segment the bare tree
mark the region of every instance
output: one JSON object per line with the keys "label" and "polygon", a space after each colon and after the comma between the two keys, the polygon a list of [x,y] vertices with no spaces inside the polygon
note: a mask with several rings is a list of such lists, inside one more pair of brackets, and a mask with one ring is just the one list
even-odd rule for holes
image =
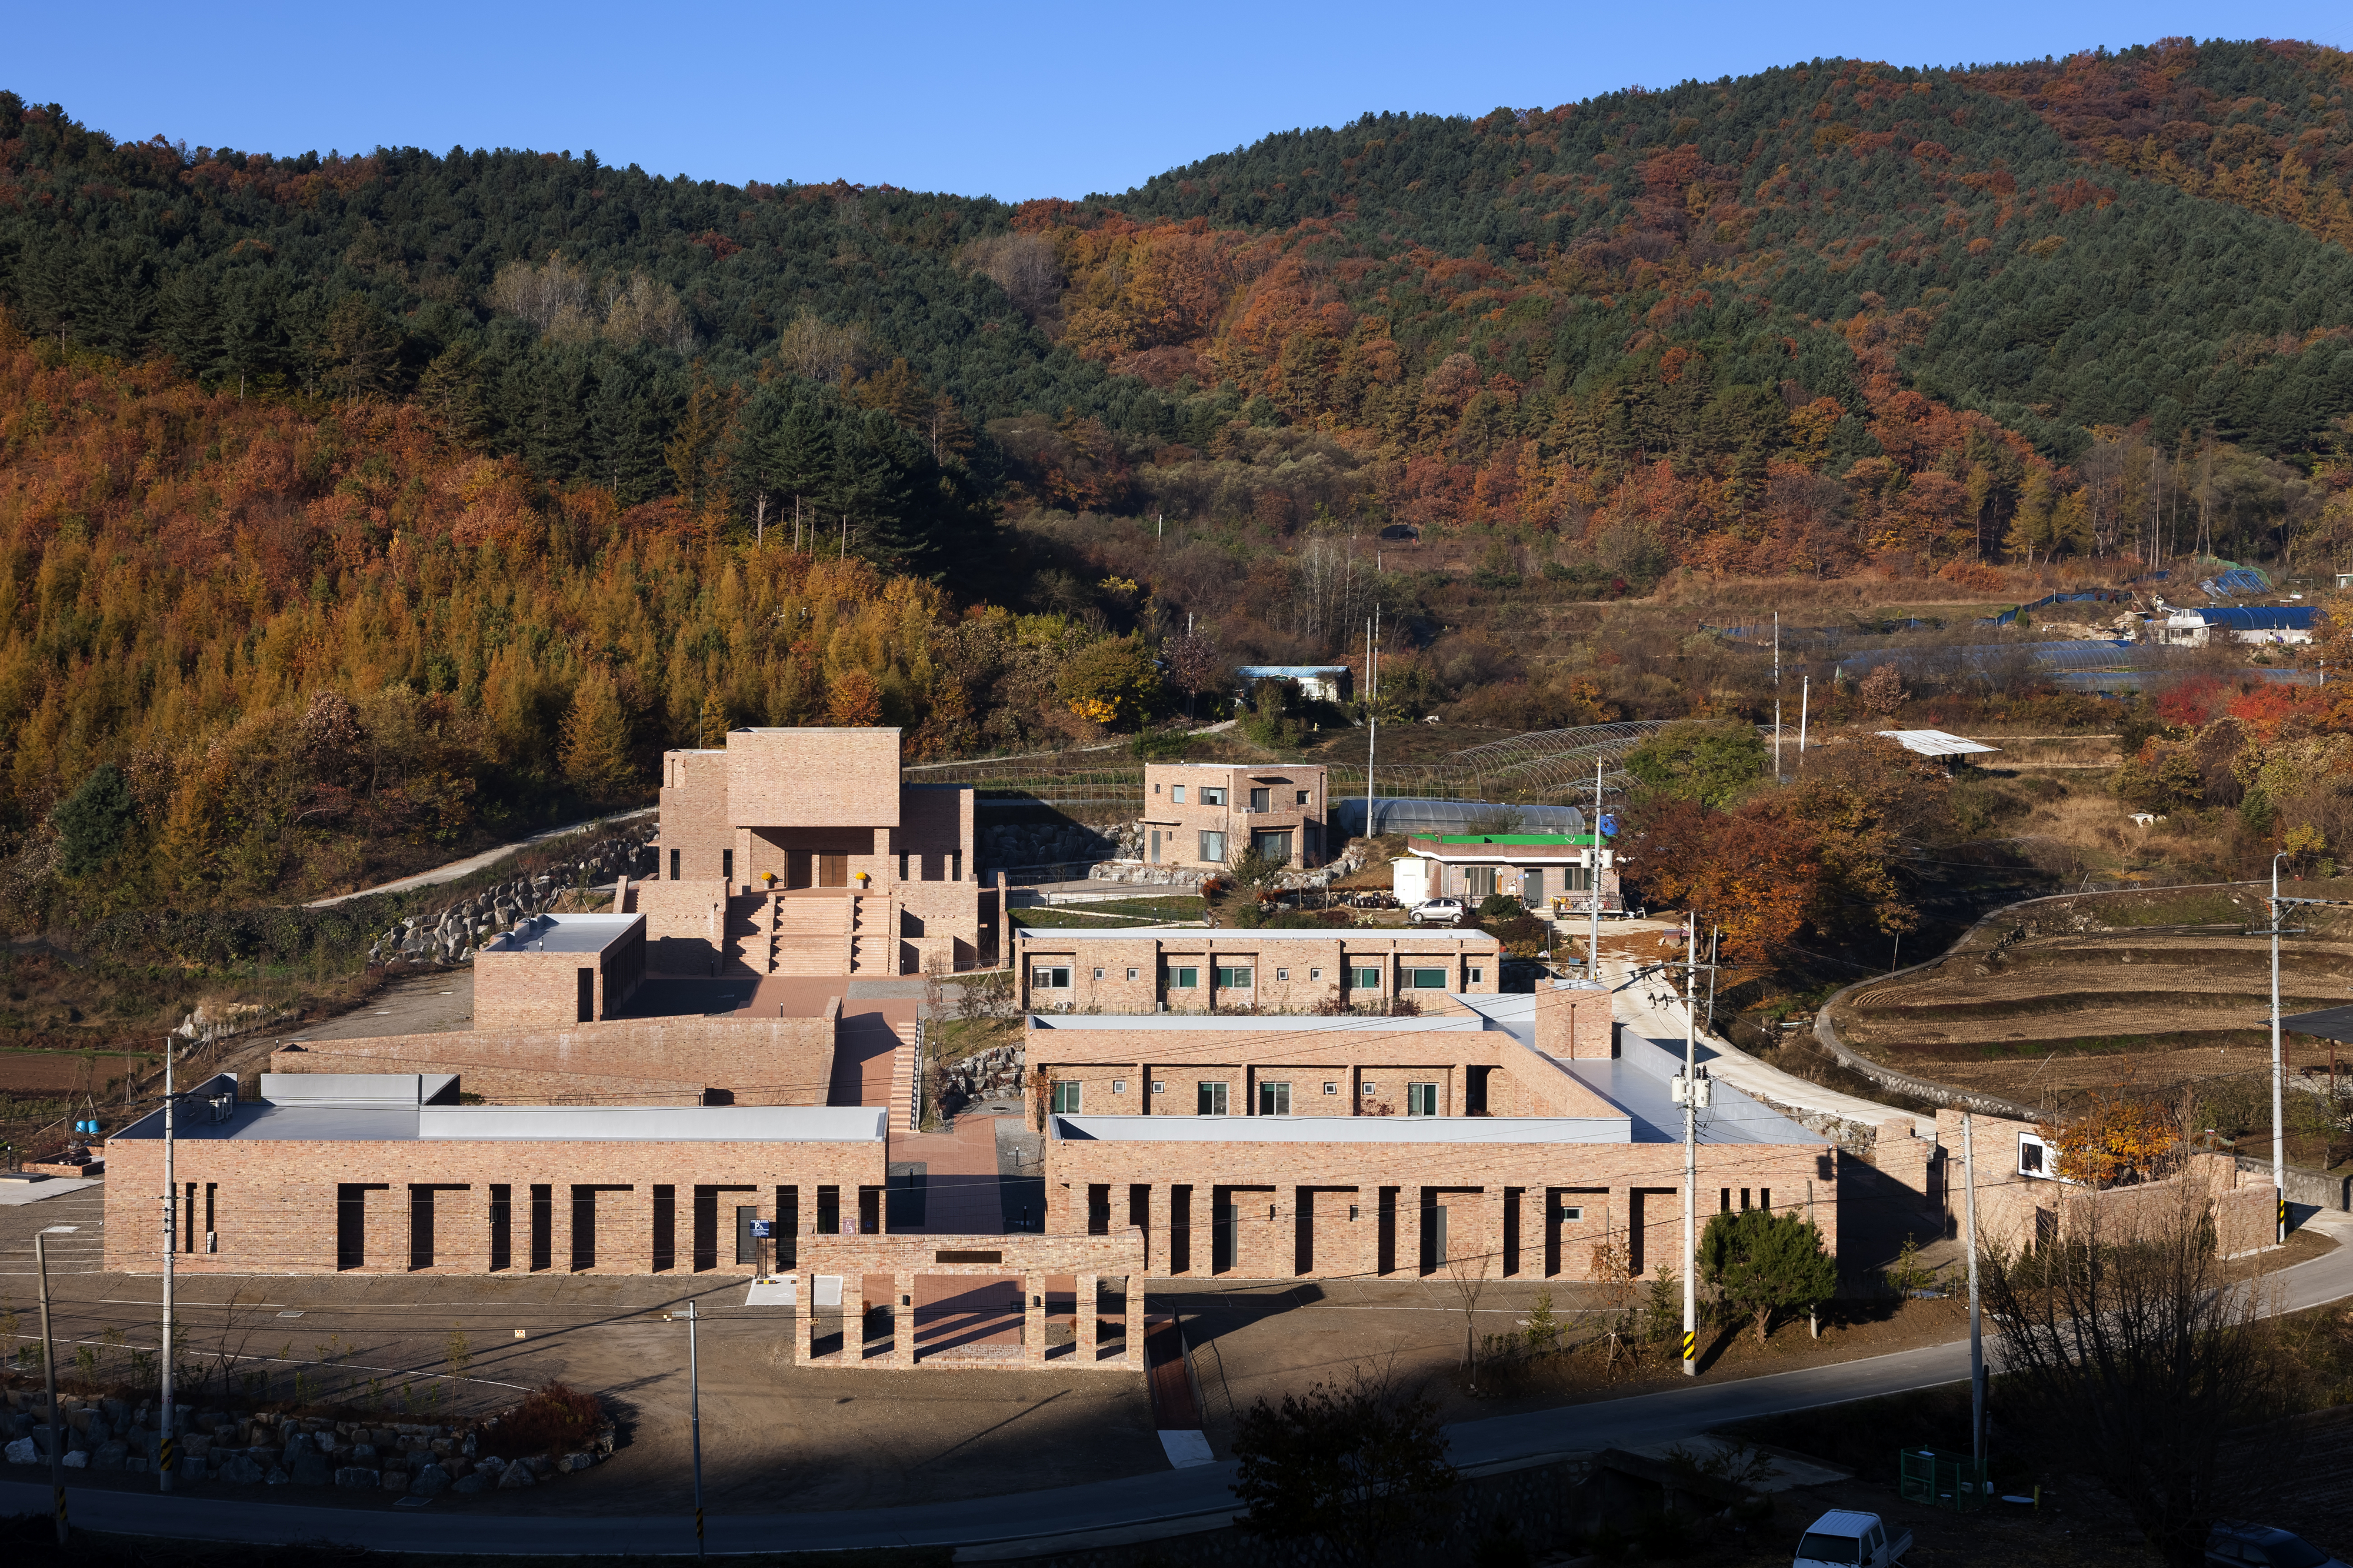
{"label": "bare tree", "polygon": [[1449,1282],[1465,1316],[1465,1363],[1471,1392],[1476,1393],[1477,1366],[1476,1312],[1490,1277],[1491,1255],[1483,1251],[1472,1256],[1453,1256],[1443,1260]]}
{"label": "bare tree", "polygon": [[2010,1397],[2053,1449],[2070,1454],[2124,1505],[2164,1562],[2179,1568],[2201,1565],[2210,1528],[2222,1509],[2244,1510],[2258,1478],[2226,1472],[2221,1452],[2230,1429],[2276,1417],[2287,1409],[2287,1381],[2271,1323],[2263,1318],[2269,1294],[2262,1278],[2233,1281],[2217,1252],[2206,1184],[2187,1175],[2138,1194],[2129,1209],[2086,1192],[2070,1209],[2074,1233],[2028,1255],[1991,1254],[1982,1270],[1987,1310],[1999,1331],[1998,1357]]}

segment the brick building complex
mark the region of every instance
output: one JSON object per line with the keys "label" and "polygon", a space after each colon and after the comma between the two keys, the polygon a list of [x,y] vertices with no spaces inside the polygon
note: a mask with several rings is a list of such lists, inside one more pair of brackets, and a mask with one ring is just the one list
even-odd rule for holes
{"label": "brick building complex", "polygon": [[1495,937],[1477,930],[1312,929],[1202,929],[1195,926],[1121,929],[1044,929],[1023,933],[1016,978],[1021,1006],[1029,1010],[1201,1013],[1243,1008],[1264,1012],[1307,1012],[1335,1007],[1388,1013],[1403,999],[1419,998],[1440,1007],[1449,993],[1492,994],[1500,989],[1501,947]]}
{"label": "brick building complex", "polygon": [[1248,853],[1301,869],[1320,866],[1329,856],[1325,840],[1326,769],[1308,764],[1147,763],[1143,815],[1144,855],[1146,864],[1181,868],[1211,868],[1230,865]]}
{"label": "brick building complex", "polygon": [[[1409,1019],[1033,1017],[1028,1032],[1030,1058],[1051,1086],[1045,1165],[1050,1232],[1139,1226],[1149,1240],[1152,1277],[1298,1278],[1428,1276],[1464,1268],[1496,1278],[1594,1279],[1628,1268],[1637,1277],[1680,1256],[1683,1117],[1670,1092],[1680,1059],[1644,1041],[1617,1039],[1606,992],[1563,986],[1533,994],[1461,997],[1462,1016]],[[1756,1206],[1806,1215],[1836,1247],[1837,1155],[1826,1140],[1719,1083],[1700,1142],[1700,1212]]]}
{"label": "brick building complex", "polygon": [[664,756],[657,880],[628,887],[621,911],[647,916],[651,972],[670,974],[915,974],[934,967],[954,972],[996,963],[1001,909],[980,883],[975,863],[974,795],[970,786],[902,784],[897,728],[739,729],[723,748],[670,752]]}

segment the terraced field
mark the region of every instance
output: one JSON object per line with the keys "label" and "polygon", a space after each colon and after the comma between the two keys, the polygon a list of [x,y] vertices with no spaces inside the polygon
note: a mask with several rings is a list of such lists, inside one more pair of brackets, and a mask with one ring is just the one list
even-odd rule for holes
{"label": "terraced field", "polygon": [[[2235,888],[2100,895],[2031,903],[1991,917],[1936,964],[1858,989],[1837,1005],[1831,1019],[1845,1044],[1906,1071],[2035,1103],[2128,1080],[2145,1088],[2248,1073],[2268,1065],[2269,939],[2260,935],[2266,916],[2260,889]],[[2308,929],[2283,942],[2282,1001],[2290,1014],[2353,1001],[2353,910],[2315,909],[2291,914],[2290,923]],[[2290,1038],[2291,1065],[2327,1067],[2327,1042]],[[2353,881],[2296,884],[2299,897],[2353,897]]]}

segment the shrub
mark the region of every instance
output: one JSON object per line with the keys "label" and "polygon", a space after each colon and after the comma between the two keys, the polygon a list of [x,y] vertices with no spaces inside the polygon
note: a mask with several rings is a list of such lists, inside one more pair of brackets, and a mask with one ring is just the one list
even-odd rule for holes
{"label": "shrub", "polygon": [[583,1447],[596,1436],[603,1420],[601,1402],[593,1394],[580,1391],[554,1380],[529,1393],[521,1404],[481,1433],[482,1451],[510,1460],[540,1454],[566,1452]]}

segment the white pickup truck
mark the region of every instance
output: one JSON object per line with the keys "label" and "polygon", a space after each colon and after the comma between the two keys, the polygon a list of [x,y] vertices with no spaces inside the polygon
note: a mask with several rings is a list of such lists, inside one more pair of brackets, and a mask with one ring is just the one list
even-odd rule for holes
{"label": "white pickup truck", "polygon": [[1808,1528],[1796,1552],[1792,1568],[1895,1568],[1914,1541],[1909,1531],[1892,1531],[1875,1513],[1844,1510],[1828,1511]]}

